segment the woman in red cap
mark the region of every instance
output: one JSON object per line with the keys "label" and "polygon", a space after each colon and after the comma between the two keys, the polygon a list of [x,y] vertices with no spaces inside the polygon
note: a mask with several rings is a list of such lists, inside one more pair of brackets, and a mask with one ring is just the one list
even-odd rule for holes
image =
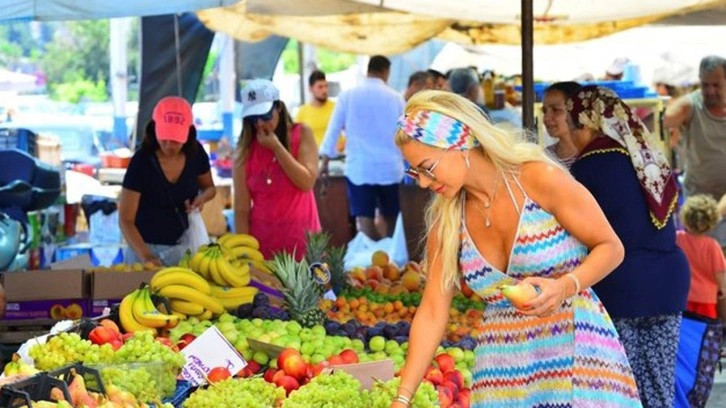
{"label": "woman in red cap", "polygon": [[141,147],[134,155],[125,174],[119,205],[120,228],[129,247],[126,256],[126,263],[138,262],[171,265],[177,264],[184,251],[171,250],[179,245],[179,241],[189,225],[187,213],[201,209],[205,203],[215,197],[216,191],[210,170],[209,157],[196,138],[191,106],[184,98],[170,96],[161,99],[154,108],[152,120],[147,124]]}

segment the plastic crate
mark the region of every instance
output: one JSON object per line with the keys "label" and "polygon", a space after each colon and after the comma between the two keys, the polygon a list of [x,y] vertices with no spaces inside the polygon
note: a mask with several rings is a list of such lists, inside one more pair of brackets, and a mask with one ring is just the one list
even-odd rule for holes
{"label": "plastic crate", "polygon": [[99,372],[98,370],[85,366],[79,363],[67,366],[48,372],[48,375],[53,377],[62,379],[65,383],[69,384],[73,381],[73,376],[70,369],[74,369],[77,374],[82,376],[86,384],[86,388],[88,391],[102,394],[106,394],[105,388]]}
{"label": "plastic crate", "polygon": [[0,150],[7,149],[18,149],[26,152],[32,156],[36,157],[37,152],[36,149],[36,134],[25,129],[2,128],[0,131]]}
{"label": "plastic crate", "polygon": [[32,401],[47,400],[51,400],[50,395],[52,388],[59,388],[63,394],[66,401],[71,401],[71,397],[66,382],[47,373],[42,373],[20,381],[4,386],[0,391],[0,406],[9,408],[32,407]]}

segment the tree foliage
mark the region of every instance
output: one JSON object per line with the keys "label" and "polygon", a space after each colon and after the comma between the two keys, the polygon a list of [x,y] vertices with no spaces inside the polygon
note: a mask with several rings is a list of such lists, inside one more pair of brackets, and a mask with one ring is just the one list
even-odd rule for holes
{"label": "tree foliage", "polygon": [[[60,93],[62,88],[62,95],[97,100],[99,96],[97,87],[108,82],[110,66],[109,43],[109,20],[91,20],[60,23],[56,25],[52,43],[47,44],[47,50],[41,61],[52,96],[58,99],[65,100]],[[69,91],[68,87],[74,84],[80,88],[74,91]]]}
{"label": "tree foliage", "polygon": [[[318,68],[326,73],[336,72],[344,70],[356,63],[356,56],[352,54],[342,53],[332,51],[322,48],[316,48],[317,56]],[[290,39],[288,42],[281,56],[286,74],[299,74],[299,66],[297,44],[297,40]]]}

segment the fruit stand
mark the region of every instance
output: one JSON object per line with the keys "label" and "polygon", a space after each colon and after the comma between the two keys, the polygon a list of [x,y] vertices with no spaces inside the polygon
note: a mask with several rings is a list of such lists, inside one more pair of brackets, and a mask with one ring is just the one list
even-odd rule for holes
{"label": "fruit stand", "polygon": [[[55,407],[284,407],[388,407],[398,391],[400,369],[404,364],[411,322],[421,300],[426,275],[417,261],[395,266],[384,251],[374,253],[369,267],[344,270],[345,247],[331,247],[328,233],[309,234],[306,258],[298,262],[289,254],[278,254],[272,259],[263,259],[254,236],[230,233],[186,256],[178,265],[147,272],[123,272],[127,275],[146,274],[142,282],[126,288],[127,293],[111,306],[110,312],[99,317],[75,319],[65,327],[27,342],[3,371],[0,401],[12,406]],[[478,325],[482,318],[483,302],[464,285],[451,304],[451,318],[441,345],[412,401],[412,407],[469,407]],[[101,270],[94,274],[114,273]]]}

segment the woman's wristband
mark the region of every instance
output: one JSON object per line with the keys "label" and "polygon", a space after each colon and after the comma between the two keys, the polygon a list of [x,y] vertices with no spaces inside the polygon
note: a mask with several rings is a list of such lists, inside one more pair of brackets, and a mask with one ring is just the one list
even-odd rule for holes
{"label": "woman's wristband", "polygon": [[575,291],[572,296],[579,294],[581,291],[581,285],[579,279],[572,273],[568,273],[564,275],[564,276],[570,279],[574,282],[575,286]]}

